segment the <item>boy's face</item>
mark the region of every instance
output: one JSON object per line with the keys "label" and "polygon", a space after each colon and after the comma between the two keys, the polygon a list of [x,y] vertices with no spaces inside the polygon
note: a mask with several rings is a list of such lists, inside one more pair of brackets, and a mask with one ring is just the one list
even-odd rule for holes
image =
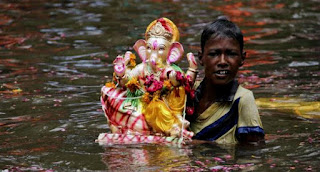
{"label": "boy's face", "polygon": [[225,85],[232,81],[235,77],[238,71],[239,67],[243,65],[243,61],[245,57],[245,53],[241,54],[240,46],[237,40],[231,38],[225,37],[216,37],[214,38],[210,38],[206,43],[204,47],[204,52],[200,53],[200,64],[204,66],[205,72],[205,77],[214,85]]}

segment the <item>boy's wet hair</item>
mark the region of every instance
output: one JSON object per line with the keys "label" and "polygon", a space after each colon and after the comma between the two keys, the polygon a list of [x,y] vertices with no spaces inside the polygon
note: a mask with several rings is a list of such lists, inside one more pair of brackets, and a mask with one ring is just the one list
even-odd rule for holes
{"label": "boy's wet hair", "polygon": [[218,19],[211,23],[206,26],[203,31],[201,37],[201,49],[203,54],[205,43],[212,37],[227,37],[232,38],[238,41],[240,46],[240,50],[242,54],[243,50],[243,35],[239,27],[228,19],[228,18],[224,16],[219,16]]}

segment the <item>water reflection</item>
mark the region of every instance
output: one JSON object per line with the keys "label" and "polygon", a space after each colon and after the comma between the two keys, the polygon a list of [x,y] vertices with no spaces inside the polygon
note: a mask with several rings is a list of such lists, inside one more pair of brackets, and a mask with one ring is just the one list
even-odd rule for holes
{"label": "water reflection", "polygon": [[280,148],[280,146],[266,148],[244,147],[238,147],[230,145],[228,146],[221,146],[206,142],[193,142],[192,144],[188,144],[180,148],[174,146],[158,145],[119,145],[108,146],[104,147],[105,152],[102,156],[104,162],[110,171],[127,171],[125,170],[134,171],[215,171],[250,170],[256,170],[264,165],[264,160],[262,157],[264,153],[277,152]]}
{"label": "water reflection", "polygon": [[190,150],[186,149],[181,149],[177,147],[172,147],[160,145],[128,145],[124,146],[118,145],[113,146],[109,146],[104,148],[105,152],[102,156],[103,161],[109,169],[107,170],[116,171],[159,171],[157,170],[166,171],[176,170],[180,169],[184,171],[183,168],[187,166],[190,162],[187,155]]}

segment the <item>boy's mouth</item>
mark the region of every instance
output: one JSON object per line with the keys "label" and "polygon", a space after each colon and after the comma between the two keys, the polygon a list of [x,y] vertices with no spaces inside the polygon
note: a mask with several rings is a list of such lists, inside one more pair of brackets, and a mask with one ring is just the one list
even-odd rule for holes
{"label": "boy's mouth", "polygon": [[230,71],[228,70],[219,70],[215,72],[216,75],[220,77],[224,77],[228,75],[229,73],[230,75]]}

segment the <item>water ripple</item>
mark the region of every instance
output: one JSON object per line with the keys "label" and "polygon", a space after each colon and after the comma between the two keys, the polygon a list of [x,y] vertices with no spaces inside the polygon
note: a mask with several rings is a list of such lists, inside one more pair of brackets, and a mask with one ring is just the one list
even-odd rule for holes
{"label": "water ripple", "polygon": [[81,58],[87,57],[91,57],[96,56],[103,55],[107,52],[94,52],[96,53],[83,54],[79,55],[67,56],[53,56],[53,59],[56,60],[60,61],[71,60],[75,60]]}
{"label": "water ripple", "polygon": [[319,62],[317,61],[304,61],[302,62],[294,61],[292,62],[287,66],[292,67],[304,67],[311,66],[315,66],[319,65]]}

